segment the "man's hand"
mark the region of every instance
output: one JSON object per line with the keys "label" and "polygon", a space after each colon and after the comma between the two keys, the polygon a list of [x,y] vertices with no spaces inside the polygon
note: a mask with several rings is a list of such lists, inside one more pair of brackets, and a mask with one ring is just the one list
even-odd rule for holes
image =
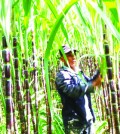
{"label": "man's hand", "polygon": [[100,75],[92,82],[92,83],[94,87],[102,85],[101,84],[102,79]]}

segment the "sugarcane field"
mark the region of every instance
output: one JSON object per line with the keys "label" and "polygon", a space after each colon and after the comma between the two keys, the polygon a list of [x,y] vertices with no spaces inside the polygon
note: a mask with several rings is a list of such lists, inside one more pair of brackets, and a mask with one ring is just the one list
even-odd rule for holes
{"label": "sugarcane field", "polygon": [[120,0],[0,0],[0,78],[0,134],[120,134]]}

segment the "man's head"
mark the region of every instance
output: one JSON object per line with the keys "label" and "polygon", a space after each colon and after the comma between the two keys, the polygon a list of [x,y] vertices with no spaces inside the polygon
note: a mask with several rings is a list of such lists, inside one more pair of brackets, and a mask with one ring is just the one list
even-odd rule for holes
{"label": "man's head", "polygon": [[[76,66],[76,63],[75,54],[77,50],[73,49],[72,50],[69,46],[65,45],[63,46],[62,46],[64,54],[66,55],[64,56],[63,53],[62,54],[61,50],[59,50],[60,56],[61,61],[67,66],[68,66],[68,63],[70,67],[74,70]],[[66,62],[65,57],[66,56],[67,60]]]}

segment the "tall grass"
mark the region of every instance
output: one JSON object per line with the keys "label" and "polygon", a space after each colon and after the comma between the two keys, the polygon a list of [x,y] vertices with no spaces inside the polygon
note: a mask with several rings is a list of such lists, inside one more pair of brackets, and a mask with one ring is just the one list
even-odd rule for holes
{"label": "tall grass", "polygon": [[[101,73],[103,77],[103,82],[101,88],[97,90],[93,98],[93,104],[96,115],[96,133],[101,133],[106,131],[115,133],[119,133],[120,119],[120,108],[119,90],[120,92],[119,83],[119,66],[120,36],[119,32],[120,28],[119,24],[120,20],[120,2],[117,0],[102,0],[98,1],[90,0],[81,1],[77,0],[64,1],[58,0],[35,0],[37,1],[29,0],[30,1],[25,0],[21,1],[17,0],[1,0],[0,3],[0,51],[2,53],[3,48],[1,47],[2,43],[2,36],[5,36],[8,46],[7,50],[9,50],[11,54],[10,66],[11,76],[11,84],[13,89],[11,95],[13,100],[14,120],[14,127],[15,133],[34,133],[38,134],[45,133],[64,133],[61,115],[61,109],[62,109],[60,97],[56,91],[54,83],[56,72],[59,68],[61,64],[59,60],[59,55],[58,51],[65,42],[71,46],[69,47],[74,47],[79,50],[79,55],[77,53],[78,63],[87,75],[91,76],[94,72],[96,68],[100,68]],[[6,79],[4,74],[2,54],[0,54],[0,75],[2,78],[0,81],[0,92],[1,96],[0,101],[0,115],[1,121],[5,122],[5,117],[7,114],[5,98],[5,81]],[[107,73],[108,69],[105,51],[104,50],[104,43],[107,41],[110,49],[109,54],[112,65],[111,69],[113,78],[109,80]],[[114,83],[114,98],[110,87],[110,81],[113,81]],[[6,127],[7,123],[2,125],[0,121],[0,128],[2,133],[5,133],[6,129],[3,129],[2,126]],[[17,46],[13,46],[13,36],[17,38]],[[117,125],[113,124],[116,119]],[[117,111],[112,110],[119,110]]]}

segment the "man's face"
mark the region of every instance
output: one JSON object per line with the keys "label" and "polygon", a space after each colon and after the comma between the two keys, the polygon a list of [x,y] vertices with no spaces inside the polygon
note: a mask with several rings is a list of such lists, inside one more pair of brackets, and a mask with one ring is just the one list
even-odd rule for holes
{"label": "man's face", "polygon": [[[70,67],[74,70],[76,66],[76,59],[74,54],[70,51],[70,52],[67,53],[66,56]],[[67,64],[64,58],[62,56],[62,61],[63,61],[66,66]]]}

